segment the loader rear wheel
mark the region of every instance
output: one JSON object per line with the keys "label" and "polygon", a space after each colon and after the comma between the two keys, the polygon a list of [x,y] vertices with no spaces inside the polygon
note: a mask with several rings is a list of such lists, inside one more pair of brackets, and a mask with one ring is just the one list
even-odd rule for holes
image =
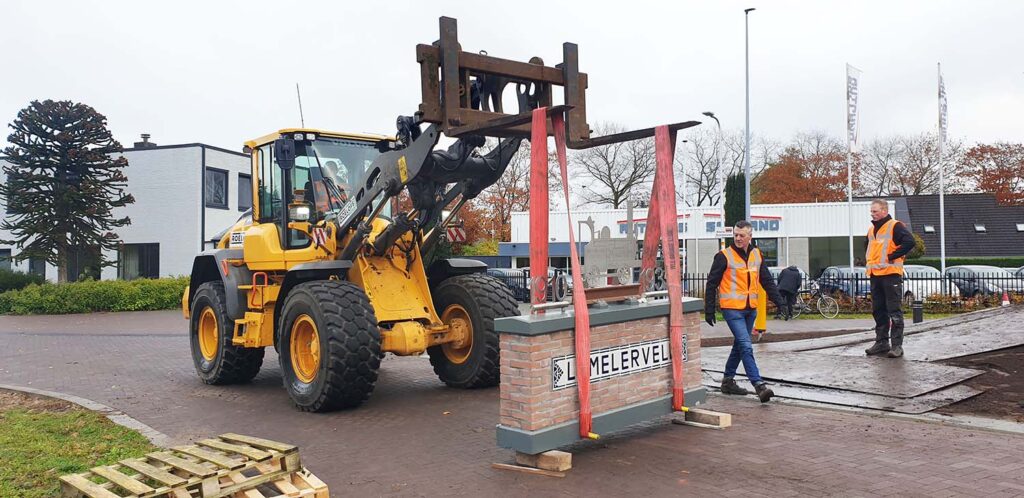
{"label": "loader rear wheel", "polygon": [[380,333],[374,311],[364,291],[351,282],[327,280],[297,284],[288,294],[281,311],[279,353],[284,385],[296,406],[303,411],[322,412],[355,407],[366,401],[374,389],[382,354]]}
{"label": "loader rear wheel", "polygon": [[233,322],[227,313],[225,293],[223,282],[206,282],[198,288],[192,301],[190,313],[190,342],[192,357],[197,374],[204,383],[218,385],[247,382],[256,376],[263,362],[264,352],[263,348],[246,348],[232,344]]}
{"label": "loader rear wheel", "polygon": [[440,379],[448,386],[462,388],[479,388],[497,385],[499,381],[499,338],[494,329],[494,319],[519,315],[518,304],[510,289],[498,279],[482,274],[471,274],[453,277],[443,281],[433,291],[435,308],[441,313],[442,321],[466,335],[462,340],[428,348],[431,365]]}

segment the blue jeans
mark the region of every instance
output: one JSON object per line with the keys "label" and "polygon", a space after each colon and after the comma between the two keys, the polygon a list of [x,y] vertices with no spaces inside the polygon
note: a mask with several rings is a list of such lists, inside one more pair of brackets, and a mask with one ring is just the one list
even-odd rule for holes
{"label": "blue jeans", "polygon": [[755,386],[764,382],[761,377],[753,355],[751,336],[757,313],[756,309],[743,310],[723,309],[722,314],[734,337],[734,342],[729,356],[726,363],[724,376],[731,378],[736,375],[738,366],[742,362],[746,374],[751,383]]}

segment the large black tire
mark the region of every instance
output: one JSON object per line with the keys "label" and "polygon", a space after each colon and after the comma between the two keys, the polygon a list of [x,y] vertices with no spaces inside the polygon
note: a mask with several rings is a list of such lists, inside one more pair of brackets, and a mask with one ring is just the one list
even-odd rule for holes
{"label": "large black tire", "polygon": [[[375,386],[381,359],[381,337],[373,308],[363,290],[349,281],[322,280],[298,284],[290,291],[282,308],[279,326],[280,335],[279,356],[284,385],[293,401],[301,411],[322,412],[359,406],[368,399]],[[293,332],[297,338],[300,330],[294,327],[305,316],[311,318],[314,323],[319,346],[318,360],[314,369],[302,378],[301,362],[293,361]]]}
{"label": "large black tire", "polygon": [[[227,314],[224,284],[220,281],[203,283],[196,291],[190,309],[190,344],[193,361],[197,374],[205,384],[219,385],[248,382],[256,376],[260,369],[264,356],[264,348],[247,348],[232,344],[232,336],[234,329],[234,322]],[[215,321],[216,335],[215,340],[215,354],[209,359],[210,347],[209,342],[205,355],[200,342],[200,323],[205,317],[208,321],[212,317]]]}
{"label": "large black tire", "polygon": [[472,326],[472,344],[467,357],[460,363],[453,362],[445,350],[445,344],[428,348],[429,358],[435,372],[447,386],[461,388],[478,388],[494,386],[499,383],[500,375],[499,350],[499,335],[494,329],[494,319],[519,315],[518,304],[510,289],[496,278],[483,274],[469,274],[450,278],[440,283],[433,291],[435,309],[443,318],[448,307],[460,306],[468,313]]}

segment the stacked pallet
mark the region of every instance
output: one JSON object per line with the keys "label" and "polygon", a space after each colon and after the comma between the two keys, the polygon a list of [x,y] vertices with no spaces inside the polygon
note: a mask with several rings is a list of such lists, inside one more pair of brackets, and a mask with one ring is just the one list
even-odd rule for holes
{"label": "stacked pallet", "polygon": [[203,439],[192,445],[174,447],[169,450],[151,453],[141,458],[122,460],[116,464],[92,468],[88,472],[60,477],[63,498],[157,498],[162,497],[185,498],[300,498],[329,498],[328,487],[301,465],[297,446],[236,434],[225,434],[213,439]]}

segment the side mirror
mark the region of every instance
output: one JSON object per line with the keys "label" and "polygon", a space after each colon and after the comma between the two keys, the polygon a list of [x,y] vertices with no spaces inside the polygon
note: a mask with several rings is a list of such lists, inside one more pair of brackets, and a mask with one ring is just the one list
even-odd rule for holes
{"label": "side mirror", "polygon": [[290,205],[288,211],[288,219],[291,221],[295,221],[302,222],[309,221],[311,214],[311,209],[310,204],[304,203]]}
{"label": "side mirror", "polygon": [[289,170],[293,168],[295,164],[295,142],[289,138],[281,138],[274,141],[274,157],[280,168],[284,170]]}

